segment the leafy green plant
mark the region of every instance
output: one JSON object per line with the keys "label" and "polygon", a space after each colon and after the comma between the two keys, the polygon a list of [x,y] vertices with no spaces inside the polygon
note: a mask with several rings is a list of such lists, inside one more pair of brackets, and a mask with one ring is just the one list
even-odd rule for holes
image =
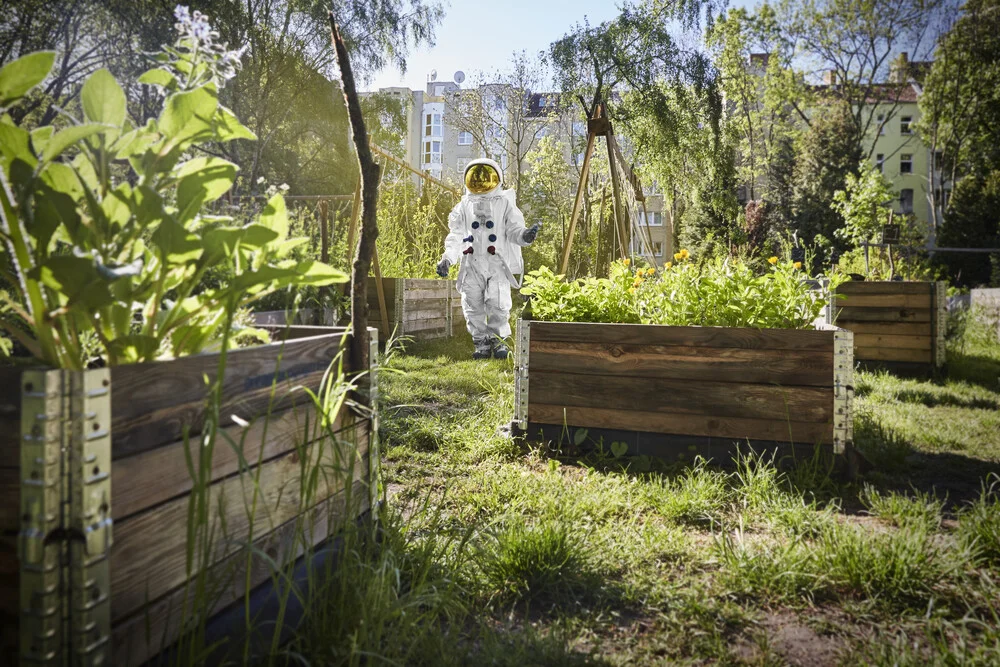
{"label": "leafy green plant", "polygon": [[[292,284],[323,285],[347,280],[345,274],[317,262],[288,260],[289,253],[305,239],[288,238],[289,225],[284,201],[279,194],[271,198],[256,222],[237,226],[230,217],[203,215],[202,207],[227,193],[236,178],[237,165],[199,151],[204,144],[256,139],[218,99],[219,88],[237,66],[239,55],[212,44],[210,31],[177,24],[182,33],[176,44],[155,56],[158,65],[141,76],[140,82],[161,88],[165,96],[159,116],[136,128],[126,116],[126,94],[107,70],[97,70],[82,86],[80,98],[84,119],[68,118],[69,126],[59,130],[49,125],[29,131],[15,125],[8,115],[0,116],[0,229],[7,251],[8,282],[18,291],[4,300],[22,322],[5,319],[0,325],[44,364],[78,370],[98,360],[109,365],[138,362],[196,353],[218,339],[232,313],[275,289]],[[10,106],[47,77],[55,54],[36,52],[0,69],[0,110]],[[202,289],[206,273],[223,265],[232,268],[232,279],[215,287]]]}
{"label": "leafy green plant", "polygon": [[831,296],[829,290],[842,283],[843,277],[836,273],[818,289],[814,289],[806,280],[800,263],[780,262],[775,256],[767,260],[768,268],[759,274],[745,259],[722,258],[693,263],[687,251],[683,250],[675,255],[675,263],[667,263],[662,271],[649,267],[631,267],[628,259],[613,263],[607,279],[591,278],[568,282],[544,267],[527,275],[521,293],[530,297],[531,317],[549,321],[603,322],[797,329],[809,328],[822,313]]}

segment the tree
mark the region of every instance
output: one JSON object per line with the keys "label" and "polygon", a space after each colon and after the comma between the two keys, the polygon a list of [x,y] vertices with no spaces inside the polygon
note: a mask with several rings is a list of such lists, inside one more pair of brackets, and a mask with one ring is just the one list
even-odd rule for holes
{"label": "tree", "polygon": [[885,207],[893,201],[893,195],[890,184],[879,170],[868,161],[861,161],[858,174],[848,173],[845,179],[844,189],[833,192],[833,209],[841,215],[845,225],[834,232],[836,237],[856,245],[871,241],[876,236],[887,221],[887,211]]}
{"label": "tree", "polygon": [[852,153],[859,152],[869,160],[875,148],[874,142],[868,143],[869,136],[877,136],[896,114],[902,97],[912,78],[908,62],[893,59],[902,51],[919,60],[929,55],[933,42],[933,31],[940,15],[952,0],[782,0],[778,10],[785,38],[814,66],[812,74],[823,72],[826,81],[820,95],[843,105],[853,147]]}
{"label": "tree", "polygon": [[507,70],[487,74],[479,73],[470,87],[456,91],[446,98],[450,121],[457,130],[469,132],[482,153],[505,165],[505,176],[510,186],[520,193],[525,158],[532,151],[543,134],[542,129],[556,118],[558,99],[549,99],[544,106],[538,104],[539,99],[534,94],[549,77],[542,59],[530,56],[524,50],[513,54]]}
{"label": "tree", "polygon": [[[566,242],[567,230],[572,209],[573,197],[578,178],[565,158],[567,145],[550,135],[539,140],[537,147],[527,155],[525,162],[526,167],[520,191],[520,197],[526,217],[544,224],[534,244],[525,248],[527,268],[535,268],[544,265],[558,266]],[[582,220],[575,235],[571,261],[566,273],[571,276],[585,275],[590,265],[588,252],[592,251],[586,221]]]}
{"label": "tree", "polygon": [[818,234],[831,240],[842,223],[841,217],[831,206],[836,191],[843,190],[848,174],[855,173],[862,158],[862,151],[856,140],[853,112],[846,103],[833,101],[819,108],[810,127],[796,144],[796,165],[794,170],[792,200],[792,223],[803,239],[810,243]]}
{"label": "tree", "polygon": [[[943,247],[997,247],[1000,243],[1000,219],[997,214],[1000,209],[1000,168],[984,175],[971,174],[962,178],[955,185],[946,217],[940,231],[938,242]],[[948,266],[949,274],[956,277],[961,284],[972,286],[990,284],[991,268],[989,256],[985,254],[968,255],[964,253],[958,255],[942,253],[942,262]]]}

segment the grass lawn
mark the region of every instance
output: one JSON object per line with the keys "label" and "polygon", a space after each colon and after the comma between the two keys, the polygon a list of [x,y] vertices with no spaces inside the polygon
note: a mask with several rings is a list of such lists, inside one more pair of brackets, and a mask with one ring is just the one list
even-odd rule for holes
{"label": "grass lawn", "polygon": [[512,417],[513,362],[469,360],[470,340],[415,344],[390,357],[382,374],[384,471],[390,497],[380,543],[357,548],[340,569],[330,608],[348,604],[358,615],[301,641],[305,655],[321,650],[353,663],[346,655],[378,656],[397,664],[601,664],[710,663],[768,665],[909,664],[1000,664],[1000,483],[989,489],[1000,469],[1000,345],[982,340],[952,347],[949,379],[937,382],[899,379],[887,374],[858,374],[856,440],[874,468],[850,484],[807,466],[786,474],[763,460],[745,460],[734,470],[704,464],[639,472],[627,461],[598,457],[568,459],[511,440],[502,429]]}

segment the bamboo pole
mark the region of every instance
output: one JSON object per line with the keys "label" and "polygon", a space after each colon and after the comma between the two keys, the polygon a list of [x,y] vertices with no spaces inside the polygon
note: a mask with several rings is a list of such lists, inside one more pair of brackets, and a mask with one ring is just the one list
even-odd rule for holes
{"label": "bamboo pole", "polygon": [[383,341],[387,341],[390,335],[386,301],[379,260],[378,252],[376,247],[373,253],[373,267],[375,278],[376,288],[381,318],[383,335],[382,337]]}
{"label": "bamboo pole", "polygon": [[629,235],[623,218],[624,212],[621,200],[620,184],[619,183],[614,154],[614,140],[613,131],[609,128],[605,136],[609,148],[608,153],[608,157],[610,166],[613,196],[613,206],[619,238],[619,242],[621,257],[623,260],[629,258]]}
{"label": "bamboo pole", "polygon": [[567,270],[581,204],[586,188],[586,181],[589,175],[590,164],[597,135],[588,130],[588,140],[571,216],[569,228],[565,241],[558,274],[565,274]]}
{"label": "bamboo pole", "polygon": [[325,264],[329,264],[329,238],[328,215],[328,202],[325,200],[320,200],[320,207],[321,261]]}
{"label": "bamboo pole", "polygon": [[434,177],[420,171],[414,168],[407,163],[381,148],[375,144],[371,144],[371,148],[374,152],[397,165],[442,188],[458,197],[462,196],[460,190]]}

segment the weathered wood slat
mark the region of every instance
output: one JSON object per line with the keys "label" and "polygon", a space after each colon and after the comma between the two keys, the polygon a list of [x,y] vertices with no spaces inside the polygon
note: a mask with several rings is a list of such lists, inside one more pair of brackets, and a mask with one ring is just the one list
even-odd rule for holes
{"label": "weathered wood slat", "polygon": [[892,295],[907,294],[930,294],[932,283],[920,281],[875,281],[871,282],[861,281],[848,281],[837,287],[837,293],[850,295],[861,294],[888,294]]}
{"label": "weathered wood slat", "polygon": [[531,326],[531,340],[600,343],[726,347],[752,349],[824,350],[832,349],[833,331],[799,330],[757,329],[750,328],[674,326],[621,324],[603,324],[532,321]]}
{"label": "weathered wood slat", "polygon": [[895,349],[932,350],[932,341],[929,332],[925,335],[901,335],[879,334],[863,334],[855,332],[854,342],[855,348],[879,348],[886,347]]}
{"label": "weathered wood slat", "polygon": [[442,319],[447,317],[447,309],[445,305],[437,306],[426,306],[423,303],[419,304],[414,304],[414,308],[419,308],[419,310],[407,311],[404,317],[404,322],[408,325],[412,322],[417,322],[425,320]]}
{"label": "weathered wood slat", "polygon": [[[185,427],[192,436],[199,433],[204,420],[207,391],[204,377],[214,380],[218,365],[218,354],[208,354],[161,362],[114,367],[112,373],[113,457],[117,458],[138,453],[182,438]],[[285,409],[297,404],[302,405],[310,400],[300,388],[317,389],[327,369],[341,350],[342,335],[336,334],[230,351],[223,386],[222,415],[235,414],[248,420],[266,410],[273,400],[272,410]],[[272,384],[276,371],[280,380],[272,398]]]}
{"label": "weathered wood slat", "polygon": [[416,332],[425,332],[434,329],[447,329],[447,318],[443,317],[431,319],[425,319],[408,322],[405,329],[405,334],[410,334]]}
{"label": "weathered wood slat", "polygon": [[593,375],[618,375],[648,378],[703,380],[709,379],[720,382],[754,383],[833,387],[833,357],[832,344],[829,352],[649,345],[626,345],[603,343],[574,343],[532,340],[530,350],[530,371],[575,373]]}
{"label": "weathered wood slat", "polygon": [[850,329],[850,322],[905,322],[915,323],[922,322],[927,323],[931,322],[931,308],[912,308],[846,307],[844,308],[837,308],[836,319],[837,326]]}
{"label": "weathered wood slat", "polygon": [[449,291],[445,288],[437,288],[435,289],[407,289],[404,293],[404,298],[407,303],[414,301],[418,301],[426,299],[446,299]]}
{"label": "weathered wood slat", "polygon": [[855,347],[855,359],[859,361],[889,361],[923,363],[932,363],[932,357],[930,349],[924,350],[897,348],[880,347]]}
{"label": "weathered wood slat", "polygon": [[[148,600],[154,600],[180,585],[187,579],[186,564],[187,532],[189,497],[182,497],[130,518],[115,526],[115,543],[111,552],[112,600],[112,619],[116,621],[134,613]],[[249,535],[262,536],[296,516],[303,510],[299,475],[302,469],[298,454],[294,452],[268,462],[247,474],[229,478],[212,485],[210,519],[216,531],[214,563],[232,553],[245,543]],[[310,502],[315,504],[344,489],[347,476],[342,470],[347,462],[338,460],[339,455],[352,450],[325,441],[309,445],[308,454],[313,464],[321,465],[327,474],[320,475],[318,486]],[[367,430],[365,424],[358,424],[355,442],[359,443],[353,481],[367,479]],[[248,509],[255,500],[257,509],[251,525]]]}
{"label": "weathered wood slat", "polygon": [[[275,530],[254,541],[253,554],[264,553],[284,564],[303,556],[305,542],[316,545],[334,533],[342,520],[348,520],[368,510],[369,501],[364,483],[356,482],[352,488],[349,502],[347,493],[342,491],[322,502],[300,518],[292,519]],[[171,645],[178,635],[184,610],[185,587],[181,586],[115,626],[112,635],[114,664],[127,667],[141,665]],[[212,567],[207,579],[220,589],[209,613],[213,615],[243,597],[245,590],[244,583],[248,578],[251,590],[269,580],[273,575],[272,568],[258,555],[249,556],[250,570],[246,574],[247,552],[245,548],[236,551]],[[235,570],[239,576],[231,576]]]}
{"label": "weathered wood slat", "polygon": [[679,413],[666,414],[658,412],[633,411],[588,407],[579,407],[542,404],[532,402],[529,409],[529,420],[533,422],[558,425],[565,424],[575,427],[616,429],[697,436],[789,442],[808,444],[828,444],[832,443],[833,427],[829,424],[683,414]]}
{"label": "weathered wood slat", "polygon": [[433,278],[407,278],[404,282],[405,290],[408,291],[429,289],[430,290],[448,290],[453,281],[445,279]]}
{"label": "weathered wood slat", "polygon": [[16,533],[20,528],[20,479],[18,467],[0,468],[0,535]]}
{"label": "weathered wood slat", "polygon": [[888,322],[844,322],[838,321],[837,326],[850,330],[856,334],[883,335],[926,336],[930,336],[930,328],[928,323]]}
{"label": "weathered wood slat", "polygon": [[18,367],[0,367],[0,468],[19,466],[21,387],[20,381],[24,368]]}
{"label": "weathered wood slat", "polygon": [[[262,416],[245,428],[235,425],[224,428],[217,441],[213,454],[211,481],[216,481],[238,472],[242,466],[256,466],[258,462],[269,460],[312,442],[323,435],[316,421],[316,410],[308,406],[274,414],[268,419]],[[113,518],[116,522],[158,504],[189,493],[192,487],[192,479],[185,460],[185,442],[180,441],[119,460],[112,466]],[[199,444],[197,437],[192,444],[192,455],[196,457]],[[339,430],[339,415],[332,430]]]}
{"label": "weathered wood slat", "polygon": [[696,414],[718,417],[760,418],[764,415],[781,420],[793,416],[804,422],[825,422],[833,418],[832,392],[828,389],[813,387],[787,387],[719,382],[586,375],[582,374],[536,372],[531,368],[529,402],[588,408],[603,408],[627,411]]}
{"label": "weathered wood slat", "polygon": [[835,300],[835,306],[839,308],[850,307],[873,307],[896,308],[932,308],[930,294],[880,294],[855,294],[849,295],[845,298],[839,298]]}

